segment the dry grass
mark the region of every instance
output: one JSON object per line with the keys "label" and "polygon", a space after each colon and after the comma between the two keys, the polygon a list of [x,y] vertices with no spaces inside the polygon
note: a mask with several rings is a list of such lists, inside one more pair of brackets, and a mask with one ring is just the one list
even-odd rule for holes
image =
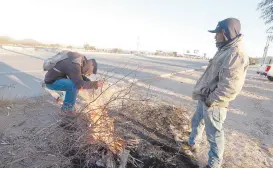
{"label": "dry grass", "polygon": [[[188,132],[188,118],[184,110],[168,106],[163,106],[157,101],[150,101],[145,95],[137,96],[132,91],[134,88],[133,83],[121,88],[114,85],[105,86],[103,90],[85,92],[81,96],[84,102],[78,102],[78,116],[74,118],[63,117],[57,114],[59,106],[52,102],[52,98],[45,96],[33,99],[13,101],[2,104],[1,107],[10,107],[8,115],[5,110],[1,109],[0,120],[1,131],[0,135],[1,167],[117,167],[121,166],[134,167],[192,167],[196,166],[188,155],[179,152],[178,146],[173,137],[180,128],[184,128],[184,135],[180,136],[176,136],[177,141],[181,140]],[[184,118],[186,121],[179,121]]]}
{"label": "dry grass", "polygon": [[[2,114],[1,123],[2,127],[0,148],[2,152],[1,161],[1,167],[126,167],[196,167],[191,156],[179,151],[179,147],[178,143],[187,139],[189,128],[189,118],[184,110],[177,108],[164,105],[159,101],[149,99],[149,88],[146,93],[137,94],[137,88],[134,81],[127,83],[123,83],[128,80],[127,76],[132,74],[136,71],[134,71],[118,80],[113,84],[106,85],[103,89],[81,91],[77,105],[77,113],[76,117],[60,116],[57,112],[59,107],[48,98],[44,97],[30,100],[22,100],[14,102],[8,115]],[[116,75],[106,76],[102,79],[106,81]],[[8,107],[12,104],[8,102],[1,106]]]}
{"label": "dry grass", "polygon": [[[0,103],[0,167],[117,167],[121,166],[132,167],[197,167],[195,159],[206,164],[207,158],[208,148],[205,136],[199,154],[195,155],[184,150],[180,151],[179,144],[184,141],[188,140],[190,117],[192,114],[188,108],[180,108],[164,104],[159,100],[150,98],[149,90],[138,94],[138,89],[134,86],[134,82],[126,85],[122,81],[111,85],[106,86],[102,89],[95,91],[86,91],[80,95],[81,99],[77,104],[78,108],[78,116],[72,119],[58,115],[57,113],[59,106],[54,103],[52,99],[47,96],[31,99],[9,101],[2,99]],[[272,167],[272,153],[261,148],[259,141],[255,141],[248,135],[233,130],[229,130],[226,135],[227,141],[223,167]],[[264,133],[269,133],[270,126],[266,126]],[[236,139],[241,139],[239,144]],[[265,123],[262,119],[260,123]]]}

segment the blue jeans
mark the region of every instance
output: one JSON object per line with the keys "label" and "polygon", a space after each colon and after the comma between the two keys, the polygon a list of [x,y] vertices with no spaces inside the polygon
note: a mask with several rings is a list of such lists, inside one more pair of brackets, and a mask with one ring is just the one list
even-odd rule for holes
{"label": "blue jeans", "polygon": [[51,90],[60,91],[65,91],[65,97],[62,108],[60,108],[64,111],[73,111],[75,103],[76,103],[77,93],[78,95],[78,90],[75,86],[73,82],[69,79],[58,79],[60,80],[56,80],[54,83],[50,84],[46,84],[46,87]]}
{"label": "blue jeans", "polygon": [[215,168],[221,167],[224,151],[224,141],[225,143],[224,137],[223,124],[226,118],[227,110],[227,108],[223,108],[215,106],[213,107],[208,108],[203,101],[198,101],[198,104],[197,109],[195,113],[192,118],[192,131],[190,135],[189,142],[190,145],[198,144],[201,142],[202,136],[204,129],[206,130],[207,139],[210,145],[210,150],[208,154],[209,158],[208,163],[209,166]]}

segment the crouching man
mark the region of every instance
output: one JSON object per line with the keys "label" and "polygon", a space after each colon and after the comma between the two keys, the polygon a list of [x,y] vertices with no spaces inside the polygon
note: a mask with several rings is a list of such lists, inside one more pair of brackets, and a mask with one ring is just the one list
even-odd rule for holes
{"label": "crouching man", "polygon": [[97,64],[95,59],[91,59],[87,60],[85,56],[76,52],[67,51],[60,54],[66,56],[60,61],[58,61],[52,69],[49,69],[45,76],[44,82],[45,82],[47,88],[51,90],[60,91],[64,91],[65,95],[63,104],[61,108],[61,114],[69,116],[74,116],[76,115],[74,107],[79,90],[84,89],[96,89],[103,86],[103,81],[92,81],[88,80],[85,76],[89,76],[92,74],[96,74],[97,70]]}

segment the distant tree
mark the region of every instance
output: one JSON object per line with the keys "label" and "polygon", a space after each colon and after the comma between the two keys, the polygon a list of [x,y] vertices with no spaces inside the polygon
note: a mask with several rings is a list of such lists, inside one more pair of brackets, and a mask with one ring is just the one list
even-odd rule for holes
{"label": "distant tree", "polygon": [[62,46],[58,44],[57,44],[49,44],[48,46],[52,48],[58,48]]}
{"label": "distant tree", "polygon": [[87,50],[89,49],[90,45],[87,43],[84,44],[84,49]]}
{"label": "distant tree", "polygon": [[[258,4],[258,8],[256,8],[262,12],[261,17],[262,18],[265,20],[265,24],[268,24],[273,23],[273,0],[263,0]],[[269,29],[273,30],[273,26],[272,25]]]}
{"label": "distant tree", "polygon": [[155,55],[159,55],[162,54],[162,50],[156,50]]}
{"label": "distant tree", "polygon": [[123,50],[118,48],[114,48],[109,51],[112,53],[123,53]]}
{"label": "distant tree", "polygon": [[84,44],[84,49],[87,50],[92,50],[92,51],[96,50],[96,47],[95,46],[91,46],[87,43]]}
{"label": "distant tree", "polygon": [[96,50],[96,47],[95,46],[89,46],[89,50],[94,50],[92,51]]}
{"label": "distant tree", "polygon": [[72,49],[72,46],[70,45],[66,47],[69,49]]}
{"label": "distant tree", "polygon": [[59,48],[57,47],[61,47],[62,46],[58,44],[54,44],[54,47]]}

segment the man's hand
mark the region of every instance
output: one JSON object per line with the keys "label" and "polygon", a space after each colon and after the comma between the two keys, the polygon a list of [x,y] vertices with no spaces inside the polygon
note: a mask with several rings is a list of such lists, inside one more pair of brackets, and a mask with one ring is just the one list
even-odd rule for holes
{"label": "man's hand", "polygon": [[212,102],[211,104],[208,100],[205,100],[204,104],[205,102],[205,104],[208,108],[212,106]]}
{"label": "man's hand", "polygon": [[97,86],[100,88],[103,87],[104,82],[100,80],[100,81],[97,82]]}

